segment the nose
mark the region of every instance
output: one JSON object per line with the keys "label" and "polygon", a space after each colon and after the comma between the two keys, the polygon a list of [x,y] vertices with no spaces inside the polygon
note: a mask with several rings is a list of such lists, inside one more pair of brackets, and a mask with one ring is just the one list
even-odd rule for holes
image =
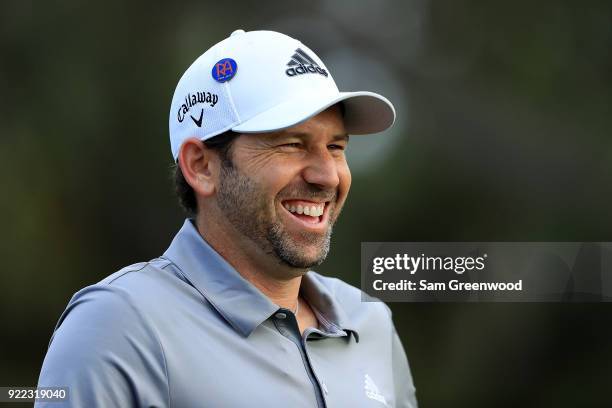
{"label": "nose", "polygon": [[310,184],[314,184],[323,189],[337,188],[340,182],[338,171],[338,164],[336,160],[326,147],[310,152],[307,164],[303,171],[303,179]]}

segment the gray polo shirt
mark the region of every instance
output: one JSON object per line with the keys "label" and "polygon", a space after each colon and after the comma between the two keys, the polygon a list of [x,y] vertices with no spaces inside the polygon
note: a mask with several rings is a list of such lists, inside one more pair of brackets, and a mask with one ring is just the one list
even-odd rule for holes
{"label": "gray polo shirt", "polygon": [[391,319],[390,309],[382,302],[361,302],[360,290],[341,281],[309,271],[303,277],[300,292],[313,310],[319,322],[319,328],[309,328],[301,335],[292,311],[277,306],[246,280],[204,241],[190,220],[186,221],[167,251],[160,258],[126,267],[94,285],[84,288],[74,295],[58,322],[41,370],[38,386],[68,386],[70,397],[69,403],[39,403],[35,406],[116,407],[384,407],[416,407],[415,390],[407,359]]}

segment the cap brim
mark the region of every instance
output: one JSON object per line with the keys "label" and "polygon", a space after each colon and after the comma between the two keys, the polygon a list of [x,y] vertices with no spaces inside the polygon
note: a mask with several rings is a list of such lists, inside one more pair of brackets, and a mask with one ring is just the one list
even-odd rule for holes
{"label": "cap brim", "polygon": [[395,110],[391,102],[381,95],[371,92],[363,91],[359,92],[341,92],[328,96],[321,95],[297,97],[273,107],[232,128],[233,131],[241,133],[250,133],[271,132],[287,128],[305,121],[337,103],[342,102],[344,106],[344,125],[348,134],[368,134],[380,132],[392,126],[395,120]]}

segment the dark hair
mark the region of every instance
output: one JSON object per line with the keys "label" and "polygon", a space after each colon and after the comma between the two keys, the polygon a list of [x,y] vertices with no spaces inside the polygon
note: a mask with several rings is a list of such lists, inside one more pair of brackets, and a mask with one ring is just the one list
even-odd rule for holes
{"label": "dark hair", "polygon": [[[193,188],[189,184],[185,179],[179,164],[178,160],[174,167],[174,173],[173,175],[175,191],[181,206],[188,216],[194,216],[198,214],[197,202]],[[217,152],[224,166],[232,166],[231,151],[231,147],[234,141],[239,135],[239,134],[232,131],[228,131],[202,142],[205,146]]]}

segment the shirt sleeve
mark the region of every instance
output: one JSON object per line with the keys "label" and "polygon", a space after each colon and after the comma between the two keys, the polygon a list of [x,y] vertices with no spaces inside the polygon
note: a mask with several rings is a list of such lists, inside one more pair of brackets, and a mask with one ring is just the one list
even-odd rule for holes
{"label": "shirt sleeve", "polygon": [[74,296],[58,322],[43,363],[38,383],[38,387],[68,387],[68,397],[67,402],[37,402],[34,407],[163,407],[169,405],[169,391],[165,358],[155,330],[138,310],[124,289],[106,284],[99,284],[83,289]]}

